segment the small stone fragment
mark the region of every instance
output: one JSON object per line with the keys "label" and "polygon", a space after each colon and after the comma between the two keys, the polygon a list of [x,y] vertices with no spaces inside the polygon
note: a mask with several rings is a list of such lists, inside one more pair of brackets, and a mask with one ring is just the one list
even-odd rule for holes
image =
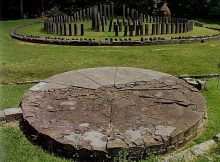
{"label": "small stone fragment", "polygon": [[128,145],[121,139],[118,138],[108,141],[107,145],[107,149],[118,148],[128,148]]}
{"label": "small stone fragment", "polygon": [[213,137],[213,138],[216,142],[220,142],[220,133],[218,134]]}
{"label": "small stone fragment", "polygon": [[205,88],[205,83],[206,85],[205,81],[203,81],[191,78],[183,78],[184,81],[185,79],[185,81],[199,90],[201,90]]}

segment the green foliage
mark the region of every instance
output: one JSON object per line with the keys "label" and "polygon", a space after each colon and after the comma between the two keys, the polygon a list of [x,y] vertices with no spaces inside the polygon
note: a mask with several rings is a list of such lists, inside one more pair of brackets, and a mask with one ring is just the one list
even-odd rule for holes
{"label": "green foliage", "polygon": [[218,0],[210,0],[209,7],[209,13],[210,17],[211,17],[215,18],[220,19],[220,1]]}
{"label": "green foliage", "polygon": [[119,151],[118,156],[114,157],[114,160],[112,161],[117,162],[132,162],[128,159],[127,158],[127,157],[129,154],[128,150],[124,149],[123,149]]}
{"label": "green foliage", "polygon": [[50,17],[54,17],[64,15],[64,13],[60,11],[58,7],[56,6],[54,7],[48,11],[48,16]]}

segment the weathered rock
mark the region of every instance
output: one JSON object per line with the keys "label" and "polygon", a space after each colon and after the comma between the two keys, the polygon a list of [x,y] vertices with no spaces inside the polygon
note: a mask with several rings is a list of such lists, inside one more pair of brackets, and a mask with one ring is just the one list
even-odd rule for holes
{"label": "weathered rock", "polygon": [[220,142],[220,133],[215,136],[214,137],[213,139],[217,142]]}
{"label": "weathered rock", "polygon": [[114,148],[112,149],[117,148],[128,148],[128,145],[121,139],[118,138],[108,141],[107,145],[107,149],[111,149]]}
{"label": "weathered rock", "polygon": [[200,90],[201,90],[205,88],[205,83],[206,85],[205,81],[197,80],[199,79],[187,78],[183,78],[186,82]]}
{"label": "weathered rock", "polygon": [[[53,139],[55,146],[59,145],[61,150],[66,145],[71,146],[73,150],[80,151],[84,150],[88,156],[95,152],[105,152],[126,148],[132,156],[142,157],[145,153],[144,151],[147,147],[147,154],[164,152],[169,148],[180,144],[191,138],[197,133],[197,129],[202,122],[206,112],[204,100],[199,91],[192,86],[181,80],[170,75],[154,71],[135,68],[112,67],[87,69],[68,72],[50,77],[33,88],[26,94],[22,102],[23,115],[26,122],[40,134],[39,137],[44,139],[44,144]],[[195,105],[196,109],[191,106]]]}
{"label": "weathered rock", "polygon": [[177,153],[175,152],[165,157],[160,161],[163,162],[177,162],[181,161],[185,162],[189,162],[193,161],[200,156],[204,155],[205,154],[212,148],[218,145],[217,144],[214,140],[209,140],[205,142],[194,146],[183,151]]}

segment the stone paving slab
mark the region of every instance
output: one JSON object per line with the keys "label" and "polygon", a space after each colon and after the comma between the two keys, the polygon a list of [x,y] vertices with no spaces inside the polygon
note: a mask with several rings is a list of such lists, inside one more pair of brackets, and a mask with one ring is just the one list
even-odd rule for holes
{"label": "stone paving slab", "polygon": [[[52,83],[56,85],[47,85],[52,87],[54,86],[58,88],[60,87],[57,84],[65,86],[70,86],[87,88],[96,89],[100,88],[102,86],[120,85],[129,83],[137,81],[150,81],[156,79],[161,79],[159,78],[170,76],[170,75],[150,70],[136,68],[126,67],[106,67],[102,68],[94,68],[84,69],[68,72],[62,74],[56,75],[45,80],[44,82]],[[33,87],[33,90],[38,90],[37,86],[41,87],[45,87],[45,83],[41,83],[35,87]]]}
{"label": "stone paving slab", "polygon": [[41,82],[31,88],[30,90],[33,91],[41,91],[45,90],[58,89],[70,87],[65,85],[52,83]]}
{"label": "stone paving slab", "polygon": [[[137,79],[149,74],[149,73],[153,73],[154,72],[143,69],[127,67],[117,67],[117,69],[115,81],[115,85],[126,84],[132,82],[138,81]],[[149,75],[148,81],[149,81],[153,79],[155,79],[150,77],[153,75]]]}
{"label": "stone paving slab", "polygon": [[86,77],[78,72],[74,71],[70,71],[72,72],[68,72],[53,76],[45,80],[45,82],[51,83],[65,85],[65,86],[82,87],[87,88],[96,89],[100,87],[101,86],[94,81]]}
{"label": "stone paving slab", "polygon": [[5,109],[4,111],[6,122],[11,122],[19,120],[22,118],[22,112],[21,108],[11,108],[9,109]]}
{"label": "stone paving slab", "polygon": [[[43,144],[46,145],[53,141],[54,147],[58,145],[62,148],[68,145],[70,149],[65,149],[65,153],[75,150],[79,153],[83,150],[87,152],[88,157],[107,152],[116,151],[120,148],[128,148],[129,156],[141,157],[148,154],[166,152],[167,149],[177,146],[189,140],[197,134],[197,129],[203,124],[206,113],[206,108],[204,99],[199,91],[184,81],[169,75],[154,71],[135,68],[111,67],[101,68],[86,69],[74,71],[56,75],[44,81],[27,92],[22,102],[23,117],[30,127],[37,131],[38,134],[43,135]],[[80,156],[85,156],[85,154],[80,154]]]}
{"label": "stone paving slab", "polygon": [[103,86],[114,85],[115,75],[116,77],[116,72],[117,68],[115,67],[106,67],[102,68],[94,68],[78,70],[76,71],[83,75],[99,84]]}

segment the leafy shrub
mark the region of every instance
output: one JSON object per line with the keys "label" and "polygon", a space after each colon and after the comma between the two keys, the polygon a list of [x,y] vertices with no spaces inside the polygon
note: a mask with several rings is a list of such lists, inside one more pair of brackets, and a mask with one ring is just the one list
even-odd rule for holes
{"label": "leafy shrub", "polygon": [[64,13],[60,11],[58,7],[54,6],[56,7],[51,8],[48,12],[48,16],[51,17],[53,17],[65,15]]}

